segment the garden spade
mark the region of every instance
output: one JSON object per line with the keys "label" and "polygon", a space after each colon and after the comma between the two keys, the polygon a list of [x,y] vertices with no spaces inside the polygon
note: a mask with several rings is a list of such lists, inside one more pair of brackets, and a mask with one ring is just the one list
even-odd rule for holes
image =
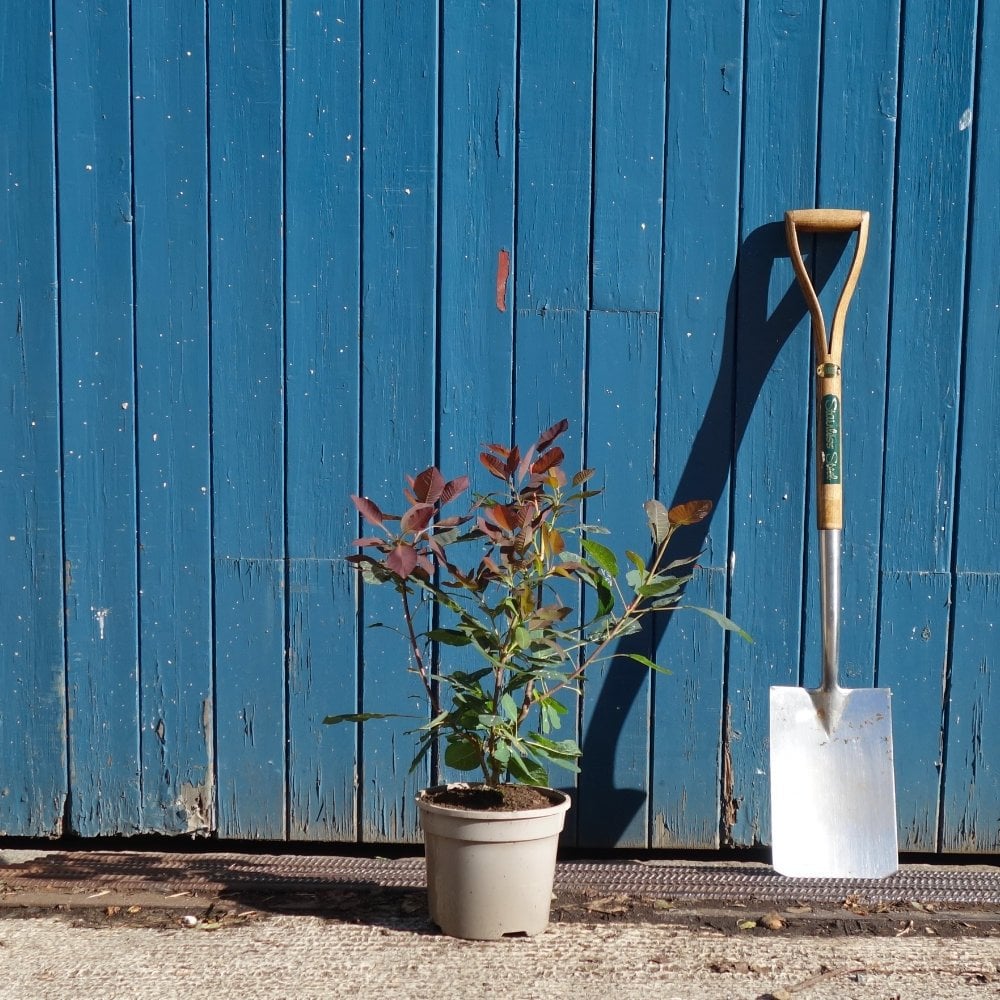
{"label": "garden spade", "polygon": [[[841,359],[846,312],[858,279],[866,247],[869,221],[868,212],[831,209],[787,211],[786,233],[793,266],[810,311],[816,370],[817,503],[820,553],[822,644],[822,681],[817,689],[772,686],[770,693],[770,751],[773,866],[781,874],[800,877],[879,878],[895,873],[898,863],[890,699],[889,689],[846,689],[839,686],[840,562],[843,501],[843,476],[841,434]],[[828,340],[822,311],[799,248],[798,234],[858,233],[854,257],[835,309],[831,333]]]}

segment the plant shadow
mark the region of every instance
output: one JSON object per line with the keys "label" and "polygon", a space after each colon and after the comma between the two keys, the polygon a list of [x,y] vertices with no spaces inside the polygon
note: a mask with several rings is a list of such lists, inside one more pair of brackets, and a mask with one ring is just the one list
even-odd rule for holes
{"label": "plant shadow", "polygon": [[[763,385],[783,347],[807,313],[805,300],[794,279],[773,309],[769,307],[769,290],[776,261],[789,258],[783,223],[769,223],[751,232],[738,248],[736,263],[727,298],[724,342],[718,366],[719,373],[669,506],[695,499],[712,500],[713,514],[698,524],[681,529],[676,538],[676,557],[703,551],[715,513],[729,487],[733,467]],[[589,845],[614,847],[634,825],[649,796],[645,789],[614,786],[614,777],[622,725],[642,691],[646,676],[631,663],[615,660],[592,706],[582,745],[583,757],[578,821]],[[654,615],[641,634],[625,637],[617,647],[616,654],[643,653],[657,649],[672,626],[673,615]],[[840,253],[809,254],[815,289],[821,290],[835,271]],[[720,839],[725,843],[726,836],[720,816]]]}
{"label": "plant shadow", "polygon": [[141,851],[61,851],[18,864],[0,865],[0,873],[8,890],[26,901],[54,890],[65,897],[66,903],[57,907],[83,913],[88,910],[123,921],[131,914],[135,922],[149,925],[151,911],[158,913],[162,923],[186,926],[233,926],[236,914],[241,918],[258,914],[312,916],[336,922],[361,924],[433,937],[441,934],[428,915],[422,858],[383,859],[346,865],[341,857],[329,865],[324,857],[300,859],[277,856],[218,853],[178,854],[173,843],[169,854]]}

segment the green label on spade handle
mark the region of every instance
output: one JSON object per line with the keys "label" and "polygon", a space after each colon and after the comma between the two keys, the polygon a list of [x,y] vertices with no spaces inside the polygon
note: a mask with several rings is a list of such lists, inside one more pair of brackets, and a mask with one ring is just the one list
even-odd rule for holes
{"label": "green label on spade handle", "polygon": [[839,396],[827,393],[822,399],[821,417],[822,449],[822,481],[824,485],[837,485],[841,483],[841,417]]}

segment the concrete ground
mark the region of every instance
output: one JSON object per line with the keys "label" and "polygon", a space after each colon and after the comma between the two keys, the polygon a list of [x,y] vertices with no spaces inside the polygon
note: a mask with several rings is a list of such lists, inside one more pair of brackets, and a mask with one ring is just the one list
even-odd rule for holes
{"label": "concrete ground", "polygon": [[648,925],[553,924],[541,937],[486,943],[459,942],[430,932],[423,920],[402,921],[393,926],[343,924],[312,917],[277,917],[212,933],[179,926],[167,929],[75,926],[52,916],[0,922],[0,996],[14,1000],[149,1000],[292,998],[304,1000],[327,998],[438,1000],[503,997],[512,1000],[580,1000],[584,998],[683,1000],[765,1000],[855,998],[922,1000],[1000,997],[1000,940],[920,938],[835,939],[735,937],[717,932]]}
{"label": "concrete ground", "polygon": [[[850,920],[826,919],[832,905],[800,901],[772,913],[751,902],[630,906],[627,893],[604,895],[577,886],[557,899],[553,923],[544,935],[481,944],[442,937],[425,917],[419,887],[392,889],[370,883],[364,891],[339,892],[334,906],[301,877],[225,892],[209,876],[234,862],[200,854],[183,872],[144,857],[140,879],[109,862],[102,878],[99,856],[21,855],[0,851],[0,998],[15,1000],[164,1000],[310,998],[466,1000],[470,998],[645,1000],[833,1000],[940,1000],[1000,997],[1000,926],[991,907],[952,912],[913,899],[904,907],[878,913],[849,898],[838,910]],[[205,889],[192,888],[192,870],[205,880]],[[87,877],[67,879],[68,862]]]}

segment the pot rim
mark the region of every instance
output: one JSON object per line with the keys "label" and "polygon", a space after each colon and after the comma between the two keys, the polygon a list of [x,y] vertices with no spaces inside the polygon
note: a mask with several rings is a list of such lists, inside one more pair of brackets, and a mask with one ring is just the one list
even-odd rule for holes
{"label": "pot rim", "polygon": [[483,822],[496,822],[548,817],[567,811],[571,804],[570,796],[565,792],[545,786],[537,786],[543,791],[559,799],[548,807],[506,811],[496,811],[473,809],[442,805],[427,800],[426,795],[439,790],[485,787],[481,782],[449,782],[422,789],[414,796],[419,809],[426,812],[463,819],[472,819]]}

